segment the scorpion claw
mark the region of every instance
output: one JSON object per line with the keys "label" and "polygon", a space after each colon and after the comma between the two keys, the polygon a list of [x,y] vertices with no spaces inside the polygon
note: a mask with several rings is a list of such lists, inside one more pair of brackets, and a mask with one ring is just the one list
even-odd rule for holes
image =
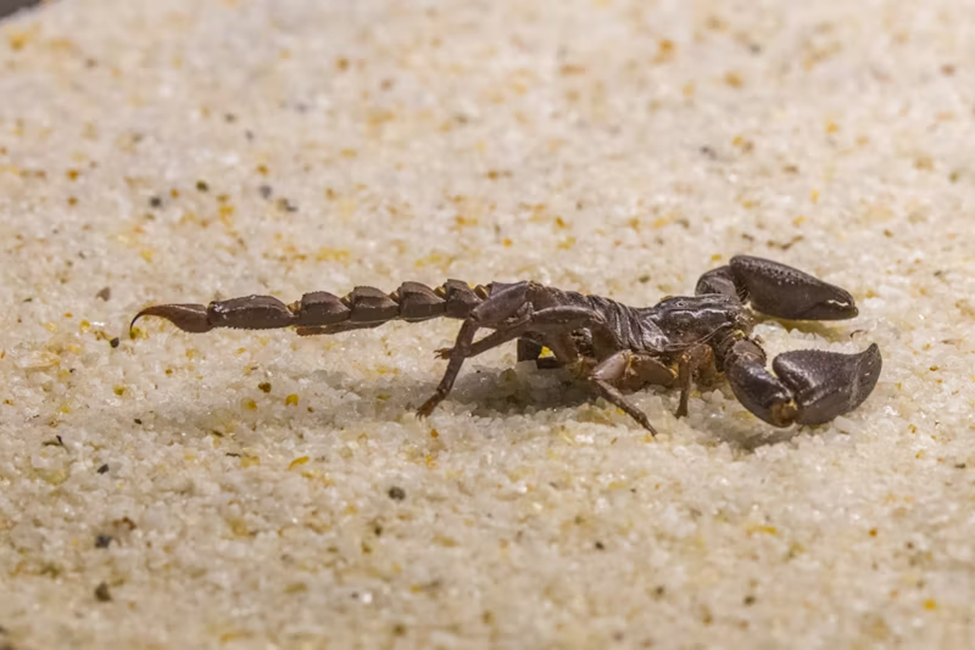
{"label": "scorpion claw", "polygon": [[801,350],[783,353],[775,358],[772,364],[773,371],[792,393],[797,407],[795,422],[807,425],[822,424],[856,408],[870,395],[878,380],[883,365],[879,347],[874,343],[862,352],[853,354],[847,354],[818,350]]}
{"label": "scorpion claw", "polygon": [[165,304],[151,306],[144,309],[137,314],[130,323],[130,338],[136,321],[145,316],[152,316],[165,318],[182,330],[193,333],[201,333],[209,331],[214,327],[209,321],[207,306],[200,304]]}
{"label": "scorpion claw", "polygon": [[774,375],[764,367],[765,354],[753,341],[743,340],[736,343],[730,351],[726,372],[735,395],[746,408],[761,419],[775,426],[786,427],[794,423],[805,425],[822,424],[859,406],[871,393],[878,380],[882,365],[879,347],[874,343],[861,353],[847,354],[818,350],[801,350],[784,353],[776,357],[772,364]]}
{"label": "scorpion claw", "polygon": [[726,292],[730,291],[719,283],[731,279],[740,296],[748,299],[756,310],[775,317],[793,320],[841,320],[856,317],[859,311],[851,294],[845,290],[792,267],[766,259],[747,256],[735,256],[730,261],[730,274],[712,273],[716,291]]}

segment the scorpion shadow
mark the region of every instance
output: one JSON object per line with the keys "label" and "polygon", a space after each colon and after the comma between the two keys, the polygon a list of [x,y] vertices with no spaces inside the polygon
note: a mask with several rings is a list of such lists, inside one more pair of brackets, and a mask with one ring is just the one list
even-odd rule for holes
{"label": "scorpion shadow", "polygon": [[[339,432],[383,424],[406,424],[404,413],[412,414],[436,386],[435,380],[411,376],[393,376],[381,381],[364,381],[340,369],[319,369],[307,377],[313,384],[329,387],[326,395],[304,397],[298,408],[270,413],[260,405],[255,410],[240,407],[240,393],[228,391],[232,398],[221,397],[218,391],[192,401],[180,400],[161,404],[150,410],[120,409],[111,411],[120,426],[151,431],[156,441],[162,436],[171,437],[174,442],[188,433],[202,438],[211,435],[225,440],[229,452],[264,440],[262,432],[284,429],[302,437],[310,432],[342,442]],[[514,416],[527,417],[537,413],[576,409],[589,403],[595,409],[617,410],[611,405],[600,402],[587,385],[563,369],[536,370],[530,361],[514,367],[502,368],[476,366],[459,378],[444,411],[452,417],[485,418],[503,427],[505,418]],[[701,444],[729,443],[745,451],[789,441],[800,434],[820,428],[800,427],[781,429],[766,425],[757,418],[737,419],[724,414],[722,418],[703,416],[691,424]],[[662,387],[650,387],[638,393],[659,396],[663,406],[657,418],[671,418],[677,396]],[[614,413],[596,421],[613,429],[627,426],[626,421],[616,421]],[[635,435],[644,436],[645,432],[638,427],[630,427]],[[735,402],[729,390],[722,390],[728,402]]]}

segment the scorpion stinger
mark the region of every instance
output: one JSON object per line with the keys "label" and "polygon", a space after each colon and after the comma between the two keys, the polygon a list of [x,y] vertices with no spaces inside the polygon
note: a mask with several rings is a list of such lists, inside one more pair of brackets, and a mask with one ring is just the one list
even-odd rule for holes
{"label": "scorpion stinger", "polygon": [[[428,416],[450,392],[465,360],[510,341],[517,341],[519,360],[535,360],[538,368],[563,367],[589,384],[593,392],[630,415],[649,431],[656,432],[646,416],[623,395],[649,385],[676,386],[681,390],[676,416],[686,415],[692,381],[710,382],[723,370],[741,404],[760,418],[776,426],[823,423],[862,404],[875,386],[883,363],[877,345],[852,355],[806,349],[779,355],[767,371],[765,352],[750,334],[753,320],[748,307],[778,318],[829,320],[856,317],[857,309],[850,293],[786,265],[759,258],[738,256],[724,266],[705,273],[699,280],[695,296],[670,297],[651,307],[633,308],[604,297],[557,289],[528,281],[473,286],[453,279],[434,289],[415,282],[405,282],[389,295],[373,287],[357,287],[343,298],[327,292],[308,293],[290,305],[273,297],[255,295],[203,304],[168,304],[145,307],[131,323],[145,316],[163,317],[187,332],[204,332],[220,327],[259,329],[294,327],[299,335],[331,334],[379,326],[394,319],[415,322],[441,317],[463,320],[453,347],[436,352],[449,363],[435,393],[418,410],[419,416]],[[544,347],[552,351],[554,357],[540,357]],[[493,330],[477,340],[479,329]]]}

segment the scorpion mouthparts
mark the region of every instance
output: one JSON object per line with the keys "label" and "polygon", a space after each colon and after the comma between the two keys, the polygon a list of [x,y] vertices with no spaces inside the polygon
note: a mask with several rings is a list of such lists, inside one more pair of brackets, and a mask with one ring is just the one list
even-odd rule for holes
{"label": "scorpion mouthparts", "polygon": [[165,318],[182,330],[193,333],[201,333],[209,331],[214,327],[208,320],[207,306],[199,304],[165,304],[151,306],[144,309],[135,316],[130,324],[130,337],[136,321],[145,316],[152,316]]}

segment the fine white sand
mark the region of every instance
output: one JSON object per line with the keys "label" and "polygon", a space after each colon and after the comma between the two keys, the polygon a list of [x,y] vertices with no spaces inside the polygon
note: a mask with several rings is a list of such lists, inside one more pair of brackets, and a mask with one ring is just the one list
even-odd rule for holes
{"label": "fine white sand", "polygon": [[[64,0],[0,24],[0,648],[409,647],[970,648],[975,637],[975,236],[975,12],[965,0],[766,2],[244,0]],[[763,424],[736,403],[726,384],[693,394],[687,419],[675,420],[676,393],[649,389],[632,397],[662,432],[657,439],[562,375],[516,364],[513,345],[469,362],[453,394],[427,422],[412,415],[444,370],[432,351],[451,343],[457,321],[399,324],[331,337],[299,338],[290,331],[183,333],[162,320],[145,320],[130,341],[126,323],[144,305],[268,293],[289,301],[312,289],[343,293],[360,283],[392,290],[403,280],[538,281],[643,305],[692,289],[698,275],[740,252],[780,259],[851,290],[861,308],[857,320],[825,324],[765,323],[756,329],[772,353],[805,346],[855,352],[877,341],[886,363],[876,391],[862,407],[826,426],[782,432]]]}

